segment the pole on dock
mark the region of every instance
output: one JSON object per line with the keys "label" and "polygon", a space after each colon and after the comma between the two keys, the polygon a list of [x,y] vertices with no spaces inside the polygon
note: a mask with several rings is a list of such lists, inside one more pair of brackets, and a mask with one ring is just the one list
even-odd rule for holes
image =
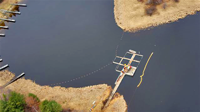
{"label": "pole on dock", "polygon": [[7,64],[5,65],[1,67],[0,66],[0,71],[1,71],[9,67],[9,65]]}
{"label": "pole on dock", "polygon": [[9,29],[9,27],[7,26],[0,26],[1,29]]}
{"label": "pole on dock", "polygon": [[13,19],[8,19],[0,18],[0,20],[11,22],[17,22]]}
{"label": "pole on dock", "polygon": [[0,34],[0,37],[5,37],[5,34]]}
{"label": "pole on dock", "polygon": [[27,5],[25,4],[19,4],[15,3],[17,4],[10,4],[13,5],[21,7],[27,7]]}

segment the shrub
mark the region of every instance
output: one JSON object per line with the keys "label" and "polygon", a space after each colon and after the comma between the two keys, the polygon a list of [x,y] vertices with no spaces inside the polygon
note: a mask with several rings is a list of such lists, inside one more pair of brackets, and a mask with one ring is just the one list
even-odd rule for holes
{"label": "shrub", "polygon": [[0,100],[0,112],[5,112],[4,109],[6,108],[7,104],[7,102],[2,100]]}
{"label": "shrub", "polygon": [[22,112],[24,111],[25,103],[26,105],[25,101],[24,96],[20,94],[15,92],[11,92],[11,94],[8,101],[7,102],[5,97],[3,101],[2,99],[0,102],[0,112]]}
{"label": "shrub", "polygon": [[41,112],[61,112],[62,110],[61,105],[56,102],[57,101],[51,101],[45,100],[40,104],[39,108],[40,107]]}
{"label": "shrub", "polygon": [[28,97],[25,99],[26,103],[25,112],[37,112],[34,110],[39,110],[39,102],[37,100],[32,97]]}
{"label": "shrub", "polygon": [[28,96],[33,98],[38,102],[40,102],[39,98],[34,94],[33,93],[29,93],[29,95]]}
{"label": "shrub", "polygon": [[0,112],[3,112],[4,111],[4,107],[5,109],[7,104],[6,99],[6,95],[5,94],[1,95],[4,97],[2,98],[4,99],[0,100]]}
{"label": "shrub", "polygon": [[151,16],[155,13],[157,9],[156,6],[149,6],[151,7],[147,7],[146,10],[145,8],[146,14]]}

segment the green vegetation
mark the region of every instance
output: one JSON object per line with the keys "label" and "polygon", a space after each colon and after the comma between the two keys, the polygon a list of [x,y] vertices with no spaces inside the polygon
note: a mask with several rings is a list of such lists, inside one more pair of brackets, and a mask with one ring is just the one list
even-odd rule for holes
{"label": "green vegetation", "polygon": [[[0,100],[0,112],[24,112],[26,107],[26,111],[32,111],[33,108],[32,107],[34,106],[36,110],[40,111],[41,112],[61,112],[62,110],[62,108],[60,104],[59,105],[56,101],[52,101],[44,100],[40,105],[40,100],[35,94],[31,93],[28,94],[28,97],[26,97],[26,101],[24,95],[18,94],[20,93],[12,92],[11,92],[8,97],[4,94],[3,93],[3,98],[4,99]],[[34,109],[33,111],[35,111]]]}
{"label": "green vegetation", "polygon": [[33,93],[29,93],[29,95],[28,96],[33,98],[38,102],[40,102],[39,98],[34,94]]}
{"label": "green vegetation", "polygon": [[54,101],[51,101],[45,100],[40,104],[40,108],[41,112],[61,112],[62,110],[61,105]]}
{"label": "green vegetation", "polygon": [[4,109],[6,108],[7,102],[2,100],[0,100],[0,112],[5,112]]}
{"label": "green vegetation", "polygon": [[0,101],[0,112],[24,112],[24,108],[26,104],[24,96],[20,94],[15,92],[11,92],[10,96],[8,100],[6,100],[6,96],[4,94],[4,99]]}

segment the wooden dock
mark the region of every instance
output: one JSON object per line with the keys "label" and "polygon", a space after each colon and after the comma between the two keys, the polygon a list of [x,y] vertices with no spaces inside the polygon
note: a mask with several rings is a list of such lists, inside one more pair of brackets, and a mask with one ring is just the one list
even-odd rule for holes
{"label": "wooden dock", "polygon": [[[111,94],[110,93],[110,98],[109,96],[108,100],[105,105],[104,108],[106,108],[109,104],[117,90],[120,85],[122,81],[126,74],[127,75],[133,76],[133,75],[135,72],[137,68],[138,67],[133,67],[132,66],[131,71],[132,75],[129,74],[131,73],[127,73],[131,70],[130,69],[129,70],[127,69],[129,68],[125,69],[122,70],[123,72],[120,71],[121,74],[120,75],[116,81],[115,84],[115,86]],[[129,65],[131,68],[131,63],[134,62],[140,63],[141,59],[140,61],[136,60],[134,60],[134,59],[136,55],[139,56],[143,57],[143,55],[137,54],[136,54],[135,50],[134,52],[126,52],[133,55],[132,56],[130,59],[129,58],[125,58],[125,55],[124,57],[116,56],[117,58],[121,58],[121,61],[119,63],[115,62],[112,62],[118,65],[124,66],[124,68],[127,66],[127,68]],[[129,62],[127,63],[129,64],[125,65],[121,64],[121,63],[123,59],[129,60]],[[119,72],[118,70],[115,71]]]}

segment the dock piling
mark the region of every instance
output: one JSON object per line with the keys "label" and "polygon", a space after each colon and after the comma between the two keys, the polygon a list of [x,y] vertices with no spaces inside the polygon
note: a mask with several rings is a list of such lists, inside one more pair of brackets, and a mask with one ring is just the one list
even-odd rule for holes
{"label": "dock piling", "polygon": [[9,67],[9,65],[7,64],[5,65],[1,67],[0,66],[0,71],[1,71]]}
{"label": "dock piling", "polygon": [[11,22],[17,22],[13,19],[8,19],[0,18],[0,20]]}
{"label": "dock piling", "polygon": [[11,13],[20,15],[21,13],[22,12],[14,11],[10,11],[2,9],[0,9],[0,11],[2,11],[4,13]]}
{"label": "dock piling", "polygon": [[20,75],[14,78],[10,81],[4,85],[0,87],[0,89],[2,89],[9,85],[10,84],[16,81],[21,78],[25,75],[25,73],[21,73]]}
{"label": "dock piling", "polygon": [[0,37],[5,37],[5,34],[0,34]]}
{"label": "dock piling", "polygon": [[27,7],[27,5],[25,4],[10,4],[13,5],[21,7]]}
{"label": "dock piling", "polygon": [[1,29],[9,29],[9,27],[7,26],[0,26]]}

